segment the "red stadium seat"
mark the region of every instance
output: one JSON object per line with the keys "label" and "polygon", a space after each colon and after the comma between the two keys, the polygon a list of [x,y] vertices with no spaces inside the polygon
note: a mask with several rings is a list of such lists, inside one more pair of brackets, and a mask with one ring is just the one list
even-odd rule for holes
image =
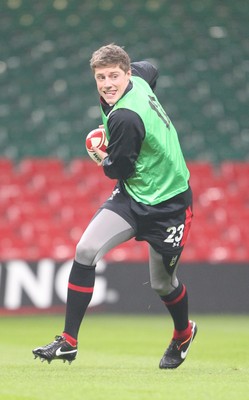
{"label": "red stadium seat", "polygon": [[[221,175],[224,179],[232,181],[240,178],[243,176],[247,177],[249,179],[249,162],[245,162],[233,161],[234,162],[229,161],[225,161],[221,163],[220,169]],[[249,180],[248,181],[249,184]]]}
{"label": "red stadium seat", "polygon": [[62,172],[64,168],[64,164],[63,161],[57,158],[40,158],[42,159],[34,158],[28,158],[21,160],[18,166],[18,169],[19,173],[24,174],[34,174],[40,172],[44,172],[49,171],[50,173],[61,172]]}
{"label": "red stadium seat", "polygon": [[2,189],[2,186],[8,184],[13,183],[13,181],[15,177],[15,173],[14,166],[11,160],[7,158],[0,158],[0,185]]}

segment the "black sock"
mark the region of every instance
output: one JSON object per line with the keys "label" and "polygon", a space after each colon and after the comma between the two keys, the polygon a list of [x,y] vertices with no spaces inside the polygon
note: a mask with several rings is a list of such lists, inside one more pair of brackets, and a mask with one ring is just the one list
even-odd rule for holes
{"label": "black sock", "polygon": [[179,286],[172,292],[168,295],[164,296],[161,296],[161,299],[165,304],[167,308],[171,315],[174,322],[174,326],[175,330],[180,331],[187,329],[189,324],[188,313],[188,297],[186,289],[183,284],[179,283]]}
{"label": "black sock", "polygon": [[66,308],[65,325],[64,332],[65,332],[74,338],[77,339],[79,329],[87,308],[91,300],[93,292],[95,277],[95,267],[81,264],[74,260],[73,264],[69,278],[68,287],[67,304]]}

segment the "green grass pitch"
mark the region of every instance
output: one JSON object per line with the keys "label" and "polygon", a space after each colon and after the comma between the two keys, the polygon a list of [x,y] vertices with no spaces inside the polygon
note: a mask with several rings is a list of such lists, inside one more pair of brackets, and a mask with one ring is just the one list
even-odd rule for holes
{"label": "green grass pitch", "polygon": [[244,400],[249,398],[249,350],[248,346],[249,330],[249,316],[195,316],[199,330],[185,362],[177,370],[159,370],[158,364],[172,334],[172,324],[169,316],[128,316],[87,314],[81,329],[79,339],[79,351],[77,359],[70,365],[61,361],[54,361],[50,364],[33,359],[32,348],[49,343],[55,335],[61,333],[64,318],[60,316],[4,317],[0,318],[0,400],[83,400],[168,400],[178,399],[191,400]]}

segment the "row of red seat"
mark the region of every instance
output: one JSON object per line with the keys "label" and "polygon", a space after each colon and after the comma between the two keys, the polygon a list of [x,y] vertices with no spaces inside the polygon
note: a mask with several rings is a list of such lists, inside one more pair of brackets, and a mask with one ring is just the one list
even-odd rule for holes
{"label": "row of red seat", "polygon": [[[8,159],[0,159],[0,260],[18,258],[33,260],[48,257],[56,259],[73,258],[75,246],[87,224],[100,204],[110,195],[115,182],[105,177],[102,170],[89,159],[80,160],[76,159],[67,164],[58,159],[25,159],[16,164]],[[188,162],[191,173],[191,183],[194,194],[194,218],[188,242],[183,255],[183,260],[192,262],[205,261],[217,262],[226,261],[249,261],[249,196],[248,192],[249,182],[249,163],[235,162],[226,161],[216,168],[210,163]],[[147,260],[148,252],[146,244],[132,240],[109,252],[106,258],[110,260],[121,261],[142,261]]]}

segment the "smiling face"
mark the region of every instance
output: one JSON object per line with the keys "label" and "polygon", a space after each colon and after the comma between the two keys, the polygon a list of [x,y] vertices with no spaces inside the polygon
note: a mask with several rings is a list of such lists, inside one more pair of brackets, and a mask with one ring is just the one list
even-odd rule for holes
{"label": "smiling face", "polygon": [[103,97],[106,102],[111,105],[115,104],[122,96],[126,89],[130,79],[131,75],[131,71],[130,69],[126,72],[118,66],[113,65],[113,66],[95,68],[94,75],[97,85],[97,89],[101,97]]}

